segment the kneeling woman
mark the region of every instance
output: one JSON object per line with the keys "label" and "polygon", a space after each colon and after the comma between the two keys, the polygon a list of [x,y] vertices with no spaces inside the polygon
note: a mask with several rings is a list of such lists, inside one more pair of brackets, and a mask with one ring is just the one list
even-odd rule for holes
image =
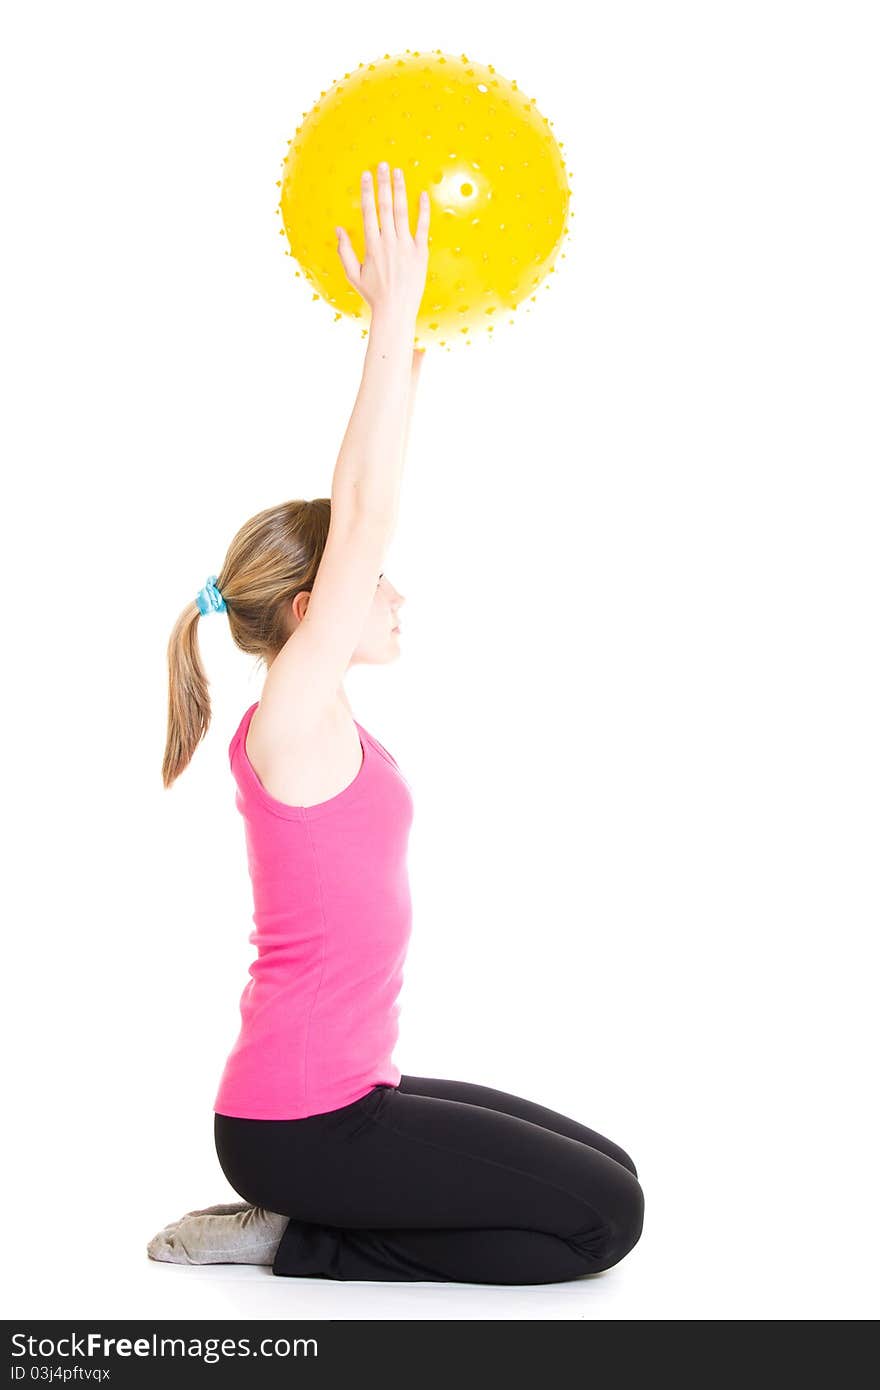
{"label": "kneeling woman", "polygon": [[244,1201],[191,1212],[152,1238],[147,1251],[155,1260],[270,1264],[275,1275],[357,1280],[446,1281],[529,1284],[565,1280],[610,1268],[634,1247],[642,1230],[644,1200],[635,1165],[625,1150],[584,1125],[531,1101],[474,1083],[402,1074],[391,1059],[398,1032],[398,1000],[411,925],[407,846],[413,811],[412,792],[394,757],[354,718],[341,681],[352,663],[384,663],[398,656],[400,595],[380,568],[393,531],[413,394],[423,354],[411,348],[428,265],[428,202],[421,196],[415,237],[410,234],[403,178],[378,166],[378,216],[371,172],[362,180],[365,262],[359,266],[344,232],[338,248],[347,276],[373,310],[361,387],[333,476],[332,499],[286,502],[255,515],[234,537],[219,576],[212,576],[178,621],[169,644],[169,732],[162,777],[168,787],[185,767],[209,724],[210,706],[196,638],[199,616],[225,611],[236,645],[266,662],[262,698],[245,712],[228,748],[253,885],[256,958],[240,1002],[241,1030],[225,1066],[214,1104],[215,1145],[222,1171]]}

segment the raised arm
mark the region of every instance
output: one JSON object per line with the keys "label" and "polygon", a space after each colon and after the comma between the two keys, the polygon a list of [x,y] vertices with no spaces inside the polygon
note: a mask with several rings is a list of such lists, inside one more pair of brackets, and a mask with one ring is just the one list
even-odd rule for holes
{"label": "raised arm", "polygon": [[403,455],[406,456],[417,386],[426,349],[414,349],[413,352],[410,377],[407,413],[404,436]]}
{"label": "raised arm", "polygon": [[387,164],[378,165],[379,227],[373,193],[372,175],[368,172],[362,178],[362,204],[366,260],[360,266],[345,229],[337,228],[339,254],[347,277],[371,307],[369,342],[359,394],[338,456],[330,501],[339,514],[364,514],[391,522],[392,529],[397,516],[401,475],[411,408],[411,387],[416,355],[413,348],[416,319],[424,291],[428,254],[429,199],[425,192],[420,197],[417,229],[413,238],[410,227],[405,183],[401,171],[394,170],[393,187]]}
{"label": "raised arm", "polygon": [[340,255],[347,276],[371,307],[369,338],[361,383],[337,459],[332,482],[330,527],[306,611],[268,670],[256,719],[258,738],[275,748],[306,738],[338,700],[338,690],[372,604],[384,555],[396,525],[402,469],[420,355],[414,352],[415,325],[427,274],[429,204],[427,193],[421,196],[416,233],[411,235],[403,177],[395,173],[394,192],[387,165],[378,167],[379,228],[371,173],[365,173],[361,186],[366,260],[359,265],[345,230],[337,228]]}

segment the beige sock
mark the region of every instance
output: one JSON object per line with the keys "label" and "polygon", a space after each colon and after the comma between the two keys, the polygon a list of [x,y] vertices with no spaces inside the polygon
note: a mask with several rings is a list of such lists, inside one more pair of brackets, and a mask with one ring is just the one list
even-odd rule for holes
{"label": "beige sock", "polygon": [[182,1218],[177,1218],[163,1228],[163,1234],[169,1234],[176,1228],[185,1217],[216,1214],[231,1214],[246,1211],[251,1204],[242,1201],[234,1203],[222,1203],[202,1209],[196,1209],[186,1212]]}
{"label": "beige sock", "polygon": [[245,1211],[251,1204],[243,1201],[239,1201],[234,1203],[224,1203],[218,1204],[202,1209],[196,1209],[186,1212],[185,1216],[205,1215],[216,1214],[232,1214],[238,1212]]}
{"label": "beige sock", "polygon": [[286,1215],[270,1212],[263,1208],[243,1204],[245,1208],[227,1212],[206,1211],[187,1214],[178,1222],[158,1233],[147,1245],[147,1254],[154,1260],[187,1264],[236,1263],[272,1264],[279,1243],[289,1220]]}

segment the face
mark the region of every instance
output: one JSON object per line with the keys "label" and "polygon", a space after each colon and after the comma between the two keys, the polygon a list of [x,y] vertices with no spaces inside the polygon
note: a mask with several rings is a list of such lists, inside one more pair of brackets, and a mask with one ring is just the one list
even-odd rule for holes
{"label": "face", "polygon": [[[360,639],[349,664],[385,664],[396,659],[400,653],[400,634],[393,629],[402,624],[399,610],[405,599],[389,580],[383,571],[378,577],[374,598]],[[308,602],[304,596],[298,596],[295,603],[301,619]]]}
{"label": "face", "polygon": [[405,599],[390,581],[384,572],[379,575],[375,595],[359,642],[350,663],[384,664],[397,659],[400,653],[400,632],[393,630],[403,623],[399,611]]}

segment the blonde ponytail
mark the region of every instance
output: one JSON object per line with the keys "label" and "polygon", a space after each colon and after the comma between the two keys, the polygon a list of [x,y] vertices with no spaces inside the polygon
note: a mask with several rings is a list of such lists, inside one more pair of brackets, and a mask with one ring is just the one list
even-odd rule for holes
{"label": "blonde ponytail", "polygon": [[199,743],[207,732],[210,722],[210,701],[207,678],[202,664],[198,641],[198,623],[202,615],[194,600],[183,611],[175,624],[169,641],[167,654],[169,675],[167,739],[162,768],[163,783],[167,789],[189,763]]}
{"label": "blonde ponytail", "polygon": [[200,656],[197,624],[203,612],[225,611],[232,637],[238,647],[268,664],[278,653],[292,632],[292,601],[298,593],[313,586],[329,531],[331,498],[288,501],[259,512],[242,526],[231,542],[219,577],[213,575],[197,598],[183,610],[173,628],[168,645],[168,726],[162,773],[164,787],[169,788],[191,760],[210,723],[211,711],[208,683]]}

